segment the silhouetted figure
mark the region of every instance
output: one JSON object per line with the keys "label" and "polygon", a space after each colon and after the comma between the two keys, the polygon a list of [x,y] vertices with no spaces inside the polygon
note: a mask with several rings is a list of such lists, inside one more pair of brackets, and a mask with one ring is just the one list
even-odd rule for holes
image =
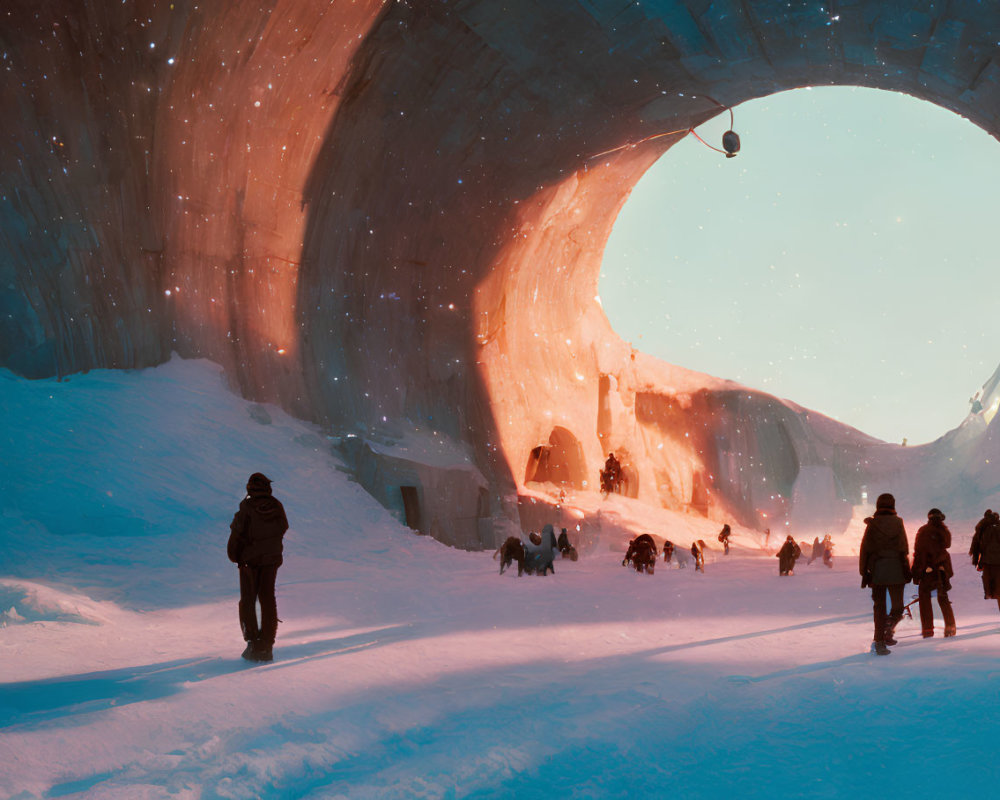
{"label": "silhouetted figure", "polygon": [[801,548],[794,540],[793,536],[790,533],[776,555],[779,560],[779,576],[788,576],[794,574],[793,572],[796,560],[801,556]]}
{"label": "silhouetted figure", "polygon": [[918,585],[918,602],[921,622],[922,636],[928,638],[934,636],[934,622],[931,598],[932,592],[936,592],[944,624],[944,637],[954,636],[957,631],[954,614],[948,595],[951,585],[950,580],[954,573],[950,556],[947,549],[951,546],[951,532],[944,523],[945,516],[938,508],[932,508],[928,513],[928,522],[918,530],[915,538],[912,571],[913,582]]}
{"label": "silhouetted figure", "polygon": [[622,562],[623,566],[631,563],[637,572],[645,572],[653,575],[657,554],[655,542],[649,534],[641,534],[629,542],[628,549]]}
{"label": "silhouetted figure", "polygon": [[769,541],[771,533],[770,528],[765,528],[764,534],[765,536],[765,551],[769,546]]}
{"label": "silhouetted figure", "polygon": [[984,599],[996,599],[1000,607],[1000,515],[988,509],[981,521],[977,524],[970,551],[974,565],[982,574],[982,580],[984,592]]}
{"label": "silhouetted figure", "polygon": [[[908,558],[909,549],[903,522],[896,514],[894,496],[886,493],[877,497],[875,515],[866,519],[866,528],[862,539],[859,557],[859,570],[862,577],[862,588],[871,587],[873,606],[874,635],[871,651],[878,655],[887,655],[891,652],[886,645],[896,643],[893,637],[894,629],[903,615],[903,587],[911,580]],[[886,613],[886,594],[891,601],[891,609]]]}
{"label": "silhouetted figure", "polygon": [[[227,553],[230,560],[239,565],[240,585],[239,617],[244,638],[248,644],[241,657],[250,661],[271,661],[278,621],[275,594],[276,573],[282,563],[283,537],[289,526],[282,503],[272,496],[271,481],[261,473],[253,473],[246,484],[247,496],[242,500],[232,521]],[[259,601],[261,611],[259,625],[257,620],[256,605]]]}
{"label": "silhouetted figure", "polygon": [[991,509],[986,509],[983,516],[976,524],[970,546],[969,554],[972,560],[972,564],[978,568],[982,534],[983,529],[991,523],[994,513]]}
{"label": "silhouetted figure", "polygon": [[826,534],[822,542],[823,546],[822,559],[823,563],[829,568],[833,568],[833,551],[834,547],[831,536],[830,534]]}
{"label": "silhouetted figure", "polygon": [[570,543],[566,527],[562,528],[557,541],[557,546],[560,553],[563,558],[570,558],[573,562],[577,560],[578,556],[576,548]]}
{"label": "silhouetted figure", "polygon": [[524,543],[525,555],[525,572],[545,576],[550,570],[554,575],[554,553],[558,550],[556,537],[552,523],[548,523],[543,526],[541,534],[533,533],[529,534],[529,541]]}
{"label": "silhouetted figure", "polygon": [[674,551],[674,544],[669,540],[665,540],[662,547],[662,550],[665,563],[671,563],[672,558]]}
{"label": "silhouetted figure", "polygon": [[724,524],[723,528],[718,535],[718,541],[723,544],[724,550],[724,554],[728,556],[730,549],[730,543],[731,529],[728,524]]}
{"label": "silhouetted figure", "polygon": [[704,540],[697,540],[692,543],[690,551],[695,561],[695,570],[704,573]]}
{"label": "silhouetted figure", "polygon": [[601,474],[601,481],[602,491],[606,494],[620,491],[621,479],[621,464],[611,451],[605,463],[605,467]]}

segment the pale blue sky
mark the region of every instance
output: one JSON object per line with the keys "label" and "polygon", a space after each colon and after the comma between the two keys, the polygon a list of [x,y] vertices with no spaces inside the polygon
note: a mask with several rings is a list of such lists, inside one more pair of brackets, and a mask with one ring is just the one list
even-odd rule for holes
{"label": "pale blue sky", "polygon": [[[618,333],[640,350],[676,364],[739,381],[807,406],[887,441],[917,443],[933,440],[963,420],[969,400],[1000,363],[995,294],[997,216],[994,195],[1000,183],[1000,144],[975,125],[951,112],[905,95],[861,88],[817,87],[778,94],[735,107],[735,129],[743,139],[740,155],[728,160],[688,136],[665,155],[640,180],[618,218],[605,253],[599,289],[604,309]],[[698,134],[717,147],[729,122],[728,112],[698,129]]]}

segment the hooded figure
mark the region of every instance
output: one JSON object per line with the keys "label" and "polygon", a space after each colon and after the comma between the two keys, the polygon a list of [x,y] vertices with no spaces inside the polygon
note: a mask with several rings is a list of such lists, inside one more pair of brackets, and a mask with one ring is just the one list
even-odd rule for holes
{"label": "hooded figure", "polygon": [[[871,651],[879,656],[891,653],[885,645],[896,643],[893,637],[894,629],[903,615],[903,586],[910,581],[909,550],[903,521],[896,515],[894,495],[886,493],[877,497],[875,514],[866,520],[867,525],[861,543],[859,558],[859,570],[862,577],[862,588],[871,587],[873,606],[874,636]],[[886,608],[886,594],[892,603],[888,614]]]}
{"label": "hooded figure", "polygon": [[[261,473],[253,473],[246,484],[247,496],[242,500],[232,521],[227,553],[230,560],[239,566],[240,582],[239,614],[243,635],[247,645],[242,657],[251,661],[271,661],[278,620],[275,593],[276,573],[282,562],[283,536],[289,527],[282,503],[272,496],[271,481]],[[258,625],[255,605],[259,601],[261,609],[261,619]]]}
{"label": "hooded figure", "polygon": [[540,539],[540,544],[536,544],[530,539],[524,543],[525,555],[525,571],[543,575],[550,571],[554,574],[554,568],[553,564],[554,554],[558,549],[556,536],[552,524],[546,523],[543,528]]}
{"label": "hooded figure", "polygon": [[931,593],[936,591],[944,625],[944,633],[946,637],[954,636],[957,632],[953,610],[947,593],[951,587],[950,580],[954,573],[947,548],[951,546],[951,534],[944,522],[945,516],[938,508],[932,508],[928,513],[928,522],[918,530],[915,538],[912,570],[913,582],[918,585],[918,601],[923,638],[928,638],[934,635],[933,607],[931,601]]}
{"label": "hooded figure", "polygon": [[982,572],[982,577],[985,599],[996,599],[1000,607],[1000,515],[993,511],[988,509],[984,515],[983,519],[977,524],[970,551],[974,565]]}
{"label": "hooded figure", "polygon": [[776,555],[779,559],[779,576],[785,576],[792,575],[796,561],[801,555],[801,548],[794,540],[793,536],[789,534],[784,543]]}

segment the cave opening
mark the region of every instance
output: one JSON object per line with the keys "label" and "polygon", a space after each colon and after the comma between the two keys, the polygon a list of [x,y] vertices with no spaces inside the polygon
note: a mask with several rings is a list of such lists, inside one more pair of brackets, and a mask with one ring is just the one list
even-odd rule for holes
{"label": "cave opening", "polygon": [[[604,252],[599,287],[602,304],[614,329],[637,348],[667,361],[790,399],[886,441],[913,444],[932,440],[963,422],[975,393],[998,365],[987,324],[992,246],[989,240],[990,187],[1000,180],[1000,160],[994,139],[973,123],[937,105],[896,92],[840,86],[791,90],[737,105],[734,123],[744,142],[739,157],[728,161],[689,136],[671,148],[639,180],[617,218]],[[707,141],[716,143],[730,123],[729,114],[721,114],[698,130]]]}

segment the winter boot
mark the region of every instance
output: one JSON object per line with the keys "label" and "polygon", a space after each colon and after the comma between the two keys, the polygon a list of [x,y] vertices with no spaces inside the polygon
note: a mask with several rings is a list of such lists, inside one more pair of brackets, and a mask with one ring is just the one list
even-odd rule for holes
{"label": "winter boot", "polygon": [[886,645],[894,646],[898,643],[894,637],[894,631],[900,620],[900,618],[891,618],[891,616],[886,626],[884,641]]}
{"label": "winter boot", "polygon": [[873,654],[881,656],[888,655],[892,652],[888,648],[885,643],[876,641],[872,643],[870,651]]}
{"label": "winter boot", "polygon": [[255,643],[252,641],[248,641],[245,649],[241,655],[242,658],[248,661],[254,662],[258,660],[255,648]]}
{"label": "winter boot", "polygon": [[273,661],[273,644],[259,639],[254,645],[254,660],[261,662],[269,662]]}

